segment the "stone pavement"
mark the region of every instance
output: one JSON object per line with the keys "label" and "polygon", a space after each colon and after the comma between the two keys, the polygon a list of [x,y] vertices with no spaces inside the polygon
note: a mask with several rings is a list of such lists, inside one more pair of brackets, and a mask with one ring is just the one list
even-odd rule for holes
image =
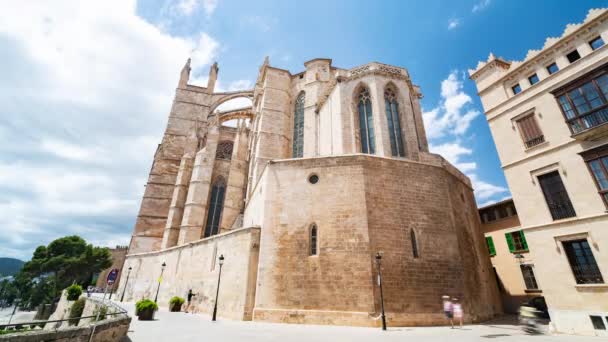
{"label": "stone pavement", "polygon": [[[575,342],[592,341],[602,342],[602,338],[564,335],[553,335],[531,336],[525,335],[518,326],[502,321],[487,324],[467,326],[461,329],[452,329],[448,327],[390,328],[387,332],[371,328],[285,324],[233,321],[220,319],[216,322],[211,322],[210,316],[201,314],[171,313],[162,308],[156,315],[156,321],[138,321],[135,316],[132,321],[127,341],[139,342],[168,341],[172,342],[213,340],[222,342],[243,341],[251,342],[260,341],[295,342],[330,341],[334,342],[405,341],[438,341],[445,342],[449,338],[450,342],[463,341],[511,341],[515,342],[526,341],[542,342],[547,341],[571,341]],[[117,303],[133,314],[134,308],[134,303]]]}

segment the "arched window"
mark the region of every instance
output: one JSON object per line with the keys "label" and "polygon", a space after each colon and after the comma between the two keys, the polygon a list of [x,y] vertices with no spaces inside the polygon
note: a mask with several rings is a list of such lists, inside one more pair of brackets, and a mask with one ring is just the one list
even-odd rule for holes
{"label": "arched window", "polygon": [[420,257],[419,256],[417,242],[416,235],[414,229],[411,229],[410,232],[410,236],[412,248],[413,257],[416,258]]}
{"label": "arched window", "polygon": [[317,225],[313,224],[310,229],[310,256],[317,255],[318,251],[318,245],[317,247],[318,241],[318,232]]}
{"label": "arched window", "polygon": [[229,141],[221,141],[223,142],[219,142],[217,147],[216,154],[216,159],[230,160],[232,155],[233,147],[233,142]]}
{"label": "arched window", "polygon": [[389,87],[385,91],[384,95],[385,99],[386,114],[387,118],[390,141],[392,157],[393,156],[405,157],[405,153],[403,145],[398,107],[397,98],[395,92],[393,88]]}
{"label": "arched window", "polygon": [[304,111],[305,93],[301,92],[298,96],[295,103],[294,112],[293,135],[293,158],[303,157],[303,142],[304,120]]}
{"label": "arched window", "polygon": [[219,230],[219,224],[223,208],[225,191],[226,186],[225,182],[223,178],[219,177],[214,183],[212,190],[209,206],[207,217],[207,221],[206,226],[204,233],[204,238],[214,235],[218,234]]}
{"label": "arched window", "polygon": [[359,120],[361,140],[361,152],[364,153],[375,154],[375,144],[374,140],[375,138],[373,124],[373,120],[371,104],[371,98],[368,89],[364,88],[359,94],[358,99],[358,106]]}

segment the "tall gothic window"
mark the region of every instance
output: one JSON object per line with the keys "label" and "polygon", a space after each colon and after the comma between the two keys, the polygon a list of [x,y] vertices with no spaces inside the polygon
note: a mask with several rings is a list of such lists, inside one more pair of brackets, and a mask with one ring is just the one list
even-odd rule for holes
{"label": "tall gothic window", "polygon": [[226,184],[223,178],[219,177],[214,183],[212,190],[207,217],[207,221],[206,226],[204,233],[204,238],[214,235],[218,234],[219,230],[219,223],[223,209]]}
{"label": "tall gothic window", "polygon": [[318,251],[317,249],[318,243],[318,232],[317,227],[314,223],[311,227],[310,232],[310,256],[317,255]]}
{"label": "tall gothic window", "polygon": [[233,147],[233,142],[229,141],[223,141],[218,144],[216,152],[216,159],[230,160],[232,155]]}
{"label": "tall gothic window", "polygon": [[305,93],[301,92],[298,96],[296,100],[294,109],[293,144],[293,158],[303,157],[303,142],[304,120],[304,111]]}
{"label": "tall gothic window", "polygon": [[386,114],[387,118],[390,141],[392,157],[393,156],[405,157],[405,153],[403,145],[400,122],[397,99],[394,89],[389,87],[385,91],[384,95],[385,99]]}
{"label": "tall gothic window", "polygon": [[373,120],[371,104],[371,99],[368,88],[363,88],[359,94],[358,99],[358,104],[359,120],[361,140],[361,152],[364,153],[375,154],[375,144],[374,140],[375,138],[373,124]]}

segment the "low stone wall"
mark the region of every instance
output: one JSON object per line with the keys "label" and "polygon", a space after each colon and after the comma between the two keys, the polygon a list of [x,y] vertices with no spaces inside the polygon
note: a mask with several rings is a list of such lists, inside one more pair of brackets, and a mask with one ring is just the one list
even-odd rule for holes
{"label": "low stone wall", "polygon": [[[191,311],[211,313],[214,305],[217,287],[219,267],[218,258],[223,255],[225,260],[222,270],[217,313],[219,317],[241,320],[251,320],[255,297],[255,288],[258,262],[260,231],[258,226],[238,229],[161,251],[128,255],[124,265],[125,269],[133,267],[126,287],[124,300],[134,302],[143,298],[154,299],[158,290],[158,305],[167,307],[170,298],[174,296],[185,297],[190,288],[196,295],[193,299]],[[117,298],[121,295],[128,277],[122,277]],[[159,280],[162,263],[166,263],[159,289]]]}
{"label": "low stone wall", "polygon": [[[18,333],[11,335],[0,335],[0,341],[31,342],[45,341],[46,342],[85,342],[89,341],[93,326],[85,326],[87,327],[79,326],[69,327],[56,330],[39,330],[30,332]],[[101,322],[96,325],[95,332],[92,341],[97,342],[115,342],[119,341],[126,336],[130,325],[131,318],[125,315],[121,317],[109,318]]]}

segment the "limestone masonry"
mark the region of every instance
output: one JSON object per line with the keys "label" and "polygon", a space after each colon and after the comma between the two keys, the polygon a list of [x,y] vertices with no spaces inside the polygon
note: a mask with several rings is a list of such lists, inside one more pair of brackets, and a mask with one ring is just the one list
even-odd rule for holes
{"label": "limestone masonry", "polygon": [[[157,149],[123,270],[133,267],[128,283],[123,276],[118,290],[126,289],[125,301],[155,296],[160,279],[159,304],[165,306],[173,295],[185,296],[189,288],[196,294],[193,301],[195,311],[212,312],[215,301],[220,255],[224,256],[218,302],[218,316],[234,319],[279,322],[372,326],[379,325],[380,296],[374,255],[380,251],[382,258],[383,289],[388,323],[394,325],[430,325],[445,324],[440,297],[445,294],[462,299],[466,322],[486,320],[503,311],[469,179],[440,156],[429,152],[419,104],[420,89],[412,83],[407,69],[374,62],[351,69],[333,67],[330,59],[316,59],[304,63],[305,70],[296,74],[271,66],[267,58],[261,66],[254,89],[234,92],[213,92],[219,66],[211,66],[207,88],[189,85],[189,61],[183,68],[163,139]],[[220,104],[241,97],[251,99],[252,106],[224,111],[216,110]],[[161,264],[167,263],[160,280]]]}

